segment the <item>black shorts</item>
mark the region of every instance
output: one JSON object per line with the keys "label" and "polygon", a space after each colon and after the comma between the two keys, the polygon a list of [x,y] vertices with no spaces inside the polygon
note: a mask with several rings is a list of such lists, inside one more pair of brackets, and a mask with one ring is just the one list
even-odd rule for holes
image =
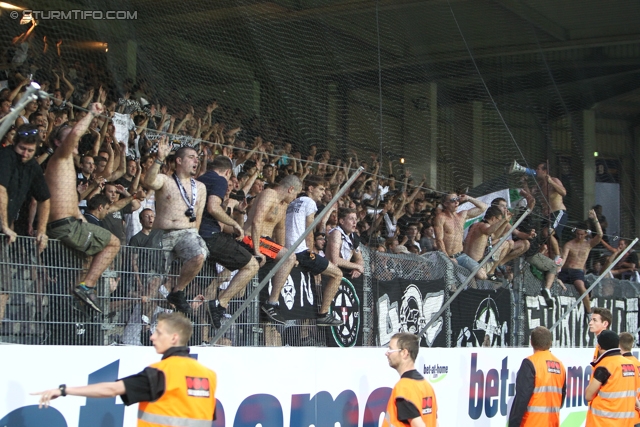
{"label": "black shorts", "polygon": [[568,220],[568,216],[566,210],[559,210],[552,212],[550,219],[546,218],[541,221],[543,229],[545,227],[555,230],[556,238],[561,239],[563,231],[566,225]]}
{"label": "black shorts", "polygon": [[578,280],[585,281],[584,271],[580,269],[572,269],[568,268],[566,269],[562,269],[558,276],[558,277],[563,283],[567,283],[572,284]]}
{"label": "black shorts", "polygon": [[204,239],[210,254],[211,259],[231,271],[239,270],[248,264],[252,258],[252,254],[247,250],[230,234],[219,232],[210,237]]}
{"label": "black shorts", "polygon": [[312,254],[307,250],[305,250],[296,254],[296,258],[299,264],[299,266],[311,273],[311,274],[316,275],[323,273],[329,266],[329,262],[326,258],[321,256],[317,254]]}

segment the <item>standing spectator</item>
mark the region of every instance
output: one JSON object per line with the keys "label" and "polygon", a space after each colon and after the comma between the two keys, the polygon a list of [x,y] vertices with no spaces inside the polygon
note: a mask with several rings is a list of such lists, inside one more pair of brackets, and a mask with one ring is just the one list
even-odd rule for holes
{"label": "standing spectator", "polygon": [[[162,249],[162,244],[163,230],[153,228],[155,217],[153,210],[146,208],[141,211],[139,215],[140,221],[142,225],[142,230],[131,238],[129,242],[129,246],[139,248]],[[141,257],[138,252],[134,252],[132,256],[132,269],[137,278],[138,285],[142,285],[142,281],[139,275],[140,273],[149,274],[160,274],[162,270],[161,266],[154,262],[156,258],[149,255]]]}
{"label": "standing spectator", "polygon": [[187,301],[184,289],[200,271],[208,253],[204,240],[199,236],[198,232],[206,202],[206,188],[204,184],[194,179],[197,173],[199,161],[197,152],[193,148],[183,147],[176,152],[175,159],[175,172],[171,177],[159,173],[160,167],[164,162],[171,150],[167,137],[163,136],[158,141],[157,157],[153,165],[145,176],[145,185],[156,191],[156,221],[153,228],[164,230],[162,245],[167,254],[167,272],[174,256],[179,256],[184,261],[175,285],[167,297],[167,301],[174,305],[177,310],[185,314],[190,314],[194,311]]}
{"label": "standing spectator", "polygon": [[217,299],[208,301],[208,311],[212,325],[216,329],[220,328],[222,319],[232,298],[244,290],[249,282],[255,275],[259,268],[258,262],[253,257],[232,235],[222,231],[220,223],[231,226],[238,239],[242,240],[244,232],[241,226],[227,214],[222,206],[229,187],[229,179],[234,170],[231,159],[225,156],[218,156],[207,165],[207,172],[197,179],[206,186],[207,205],[203,217],[199,231],[200,235],[206,243],[211,259],[231,271],[238,270],[226,288],[217,294]]}
{"label": "standing spectator", "polygon": [[530,342],[535,354],[524,359],[518,372],[516,380],[516,394],[510,411],[508,425],[512,427],[535,427],[544,426],[559,427],[560,423],[559,413],[566,396],[566,370],[562,362],[553,355],[549,350],[552,344],[553,338],[551,332],[543,326],[538,326],[531,331]]}
{"label": "standing spectator", "polygon": [[126,162],[126,169],[124,175],[114,182],[121,185],[130,192],[133,192],[137,189],[132,187],[133,180],[137,175],[139,167],[137,161],[133,159],[127,159]]}
{"label": "standing spectator", "polygon": [[338,211],[338,226],[329,231],[329,235],[326,252],[328,260],[350,274],[351,278],[359,278],[364,272],[364,260],[359,246],[361,241],[355,234],[357,219],[355,210],[347,208],[340,208]]}
{"label": "standing spectator", "polygon": [[[458,258],[463,262],[470,257],[463,252],[463,240],[464,224],[467,218],[474,218],[482,214],[487,209],[487,205],[481,201],[465,195],[458,196],[458,193],[450,193],[443,196],[442,203],[444,207],[442,212],[438,213],[434,222],[434,230],[436,238],[436,244],[439,250],[443,252],[450,258],[458,262]],[[459,204],[470,201],[475,207],[465,211],[456,212]]]}
{"label": "standing spectator", "polygon": [[598,344],[597,338],[602,331],[606,330],[610,327],[612,320],[612,314],[610,310],[605,308],[594,307],[589,321],[589,331],[595,334],[596,342],[596,346],[594,350],[594,355],[593,359],[594,361],[598,358],[599,354],[600,348]]}
{"label": "standing spectator", "polygon": [[419,350],[418,336],[410,333],[397,333],[391,339],[388,348],[385,353],[390,367],[394,368],[400,375],[400,379],[393,388],[387,406],[386,414],[382,424],[383,427],[409,426],[414,427],[436,427],[438,406],[435,393],[431,385],[415,368],[415,363]]}
{"label": "standing spectator", "polygon": [[0,219],[3,233],[9,237],[9,243],[13,243],[18,236],[13,229],[13,222],[29,193],[38,203],[38,225],[36,237],[39,252],[47,247],[46,225],[50,210],[50,197],[49,188],[46,183],[40,166],[34,158],[38,140],[38,131],[36,126],[26,124],[17,129],[12,146],[0,150],[0,208]]}
{"label": "standing spectator", "polygon": [[[103,220],[104,227],[117,237],[120,241],[121,245],[125,245],[126,241],[124,215],[129,214],[136,210],[140,207],[140,203],[136,196],[129,194],[125,188],[121,185],[112,183],[106,183],[104,187],[104,193],[109,199],[110,203],[108,211]],[[125,198],[120,198],[121,194]]]}
{"label": "standing spectator", "polygon": [[[636,416],[636,403],[638,376],[636,369],[627,358],[621,355],[621,351],[619,347],[619,337],[614,331],[604,330],[598,335],[599,357],[591,364],[594,368],[590,381],[584,392],[584,397],[589,403],[586,423],[586,427],[611,426],[631,426]],[[628,365],[632,369],[625,369]]]}
{"label": "standing spectator", "polygon": [[[576,229],[575,234],[575,238],[565,244],[563,248],[562,258],[564,261],[561,272],[557,277],[565,283],[569,283],[575,286],[576,290],[582,295],[586,292],[584,272],[586,262],[591,249],[601,241],[603,234],[593,210],[589,211],[589,217],[595,220],[596,229],[597,235],[590,240],[586,240],[587,234],[587,229]],[[586,314],[591,314],[590,300],[588,295],[585,295],[583,302]]]}
{"label": "standing spectator", "polygon": [[435,236],[433,224],[425,223],[421,233],[420,244],[421,249],[422,253],[430,252],[437,250],[435,240]]}
{"label": "standing spectator", "polygon": [[314,252],[320,255],[321,256],[325,257],[325,253],[324,251],[326,244],[326,234],[323,232],[315,232],[314,235]]}
{"label": "standing spectator", "polygon": [[[163,425],[176,425],[197,426],[210,424],[214,419],[216,403],[215,394],[217,383],[216,373],[189,356],[189,348],[186,346],[192,334],[192,323],[184,316],[178,313],[160,314],[157,326],[151,338],[156,352],[163,355],[162,360],[146,368],[139,373],[113,382],[105,382],[77,387],[68,387],[64,384],[55,389],[34,393],[41,396],[39,406],[48,407],[51,400],[68,395],[96,398],[121,396],[122,401],[128,406],[140,402],[138,413],[138,426]],[[199,387],[195,387],[184,378],[198,380]]]}
{"label": "standing spectator", "polygon": [[51,199],[51,207],[47,229],[48,237],[60,239],[63,244],[93,257],[84,280],[75,287],[74,294],[94,310],[102,312],[97,303],[95,288],[97,281],[116,256],[120,247],[120,241],[108,231],[98,226],[86,223],[78,207],[78,199],[76,189],[76,175],[73,158],[77,151],[79,140],[89,125],[93,117],[100,115],[104,110],[101,103],[93,103],[90,112],[72,128],[68,126],[56,132],[58,136],[53,140],[57,147],[54,153],[49,160],[45,176],[46,182],[53,195]]}
{"label": "standing spectator", "polygon": [[105,195],[101,194],[97,194],[88,201],[86,210],[84,214],[86,220],[89,224],[93,224],[105,228],[102,221],[107,214],[110,203],[110,199]]}
{"label": "standing spectator", "polygon": [[[329,312],[330,307],[338,290],[343,276],[341,271],[337,266],[315,251],[314,233],[310,232],[295,250],[297,261],[302,268],[315,276],[320,275],[326,276],[328,280],[324,288],[321,304],[316,322],[317,326],[338,326],[344,323]],[[318,209],[317,204],[324,194],[327,184],[320,176],[312,175],[305,182],[304,192],[288,205],[286,216],[285,247],[290,248],[313,222]]]}

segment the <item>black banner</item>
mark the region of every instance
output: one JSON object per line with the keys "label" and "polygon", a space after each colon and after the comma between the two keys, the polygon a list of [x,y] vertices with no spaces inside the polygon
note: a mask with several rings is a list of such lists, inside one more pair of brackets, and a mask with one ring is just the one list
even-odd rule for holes
{"label": "black banner", "polygon": [[[326,345],[332,347],[346,347],[361,346],[363,338],[362,320],[363,278],[351,279],[349,272],[343,279],[330,308],[332,313],[336,313],[343,320],[344,324],[338,327],[325,327]],[[294,267],[291,271],[279,296],[280,313],[287,320],[316,319],[320,303],[318,292],[314,276],[299,267]],[[260,269],[258,276],[261,281],[275,264],[268,263]],[[265,301],[271,291],[271,283],[261,291],[260,300]]]}
{"label": "black banner", "polygon": [[344,324],[340,326],[326,328],[326,342],[328,347],[347,347],[362,346],[363,340],[362,306],[363,300],[363,289],[364,281],[362,276],[355,279],[351,278],[349,273],[345,273],[338,291],[331,305],[331,313],[338,313],[339,317],[343,320]]}
{"label": "black banner", "polygon": [[[309,273],[298,267],[294,267],[291,271],[283,288],[280,293],[279,300],[280,313],[286,320],[307,319],[315,319],[317,316],[319,301],[316,292],[315,278]],[[273,263],[268,263],[260,269],[258,274],[260,282],[264,278],[275,264]],[[271,281],[270,283],[261,290],[260,297],[260,301],[266,301],[269,294],[272,288]]]}
{"label": "black banner", "polygon": [[460,293],[451,305],[452,346],[463,347],[498,347],[510,345],[510,320],[512,316],[512,306],[509,289],[501,289],[495,290],[488,290],[468,289]]}
{"label": "black banner", "polygon": [[[378,281],[378,294],[375,309],[375,315],[379,345],[386,346],[394,334],[398,332],[407,332],[417,334],[440,309],[445,301],[445,283],[443,279],[432,281],[396,279],[389,281]],[[434,322],[421,338],[420,345],[430,347],[446,347],[446,323],[443,315],[438,320]]]}
{"label": "black banner", "polygon": [[[538,326],[544,326],[550,329],[566,311],[570,309],[576,301],[576,297],[558,296],[554,297],[554,307],[548,307],[541,296],[525,296],[525,340],[528,340],[531,330]],[[554,339],[554,346],[563,347],[594,347],[594,334],[589,332],[588,321],[583,305],[581,302],[575,309],[570,312],[552,332]],[[591,307],[600,307],[609,309],[612,313],[613,320],[610,329],[617,333],[624,332],[630,332],[635,335],[635,332],[638,328],[638,298],[605,298],[599,297],[591,300]]]}

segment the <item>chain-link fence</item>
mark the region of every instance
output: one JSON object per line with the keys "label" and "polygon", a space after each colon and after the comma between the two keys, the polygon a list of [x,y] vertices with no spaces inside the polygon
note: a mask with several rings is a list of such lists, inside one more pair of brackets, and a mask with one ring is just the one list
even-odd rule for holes
{"label": "chain-link fence", "polygon": [[[470,272],[457,265],[441,252],[430,252],[420,255],[376,252],[364,247],[365,270],[361,290],[362,300],[359,314],[363,346],[386,345],[392,334],[401,331],[418,333],[430,322],[422,336],[422,345],[437,347],[502,346],[527,346],[529,329],[539,325],[550,326],[559,319],[580,295],[569,283],[564,290],[556,280],[551,290],[555,306],[549,308],[541,294],[542,280],[538,272],[523,260],[516,259],[511,267],[502,269],[499,282],[472,279],[436,320],[432,318],[464,283]],[[151,345],[150,338],[158,314],[173,308],[165,300],[180,267],[179,261],[172,264],[169,273],[165,275],[165,255],[162,250],[123,246],[111,267],[105,271],[98,285],[98,299],[104,313],[98,314],[89,310],[71,295],[72,287],[78,283],[87,266],[85,258],[52,239],[43,254],[38,254],[33,238],[21,237],[14,243],[0,245],[0,343],[63,345]],[[327,346],[330,328],[316,327],[314,319],[289,320],[282,326],[264,322],[257,297],[234,323],[217,345],[250,346]],[[207,345],[215,333],[209,324],[206,301],[215,298],[218,289],[226,287],[234,274],[208,261],[186,290],[193,309],[194,334],[189,345]],[[610,308],[614,315],[613,330],[634,332],[638,325],[638,302],[640,283],[604,278],[591,294],[593,304]],[[572,311],[563,325],[553,331],[558,346],[590,346],[584,309],[581,305]],[[243,301],[258,285],[257,276],[248,285],[246,291],[231,302],[228,311],[233,314]],[[586,275],[587,286],[597,278],[593,275]],[[341,334],[340,329],[331,329],[332,335]],[[315,295],[322,295],[317,283]]]}

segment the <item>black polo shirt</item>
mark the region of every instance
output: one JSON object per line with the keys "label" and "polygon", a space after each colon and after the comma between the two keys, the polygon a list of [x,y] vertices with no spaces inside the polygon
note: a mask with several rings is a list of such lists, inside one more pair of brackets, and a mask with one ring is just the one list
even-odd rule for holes
{"label": "black polo shirt", "polygon": [[10,225],[15,220],[21,207],[28,195],[34,197],[36,201],[41,202],[48,200],[50,197],[50,193],[40,166],[34,158],[25,163],[22,162],[22,158],[17,154],[12,146],[0,149],[0,185],[6,189],[8,197],[8,202],[7,213]]}

